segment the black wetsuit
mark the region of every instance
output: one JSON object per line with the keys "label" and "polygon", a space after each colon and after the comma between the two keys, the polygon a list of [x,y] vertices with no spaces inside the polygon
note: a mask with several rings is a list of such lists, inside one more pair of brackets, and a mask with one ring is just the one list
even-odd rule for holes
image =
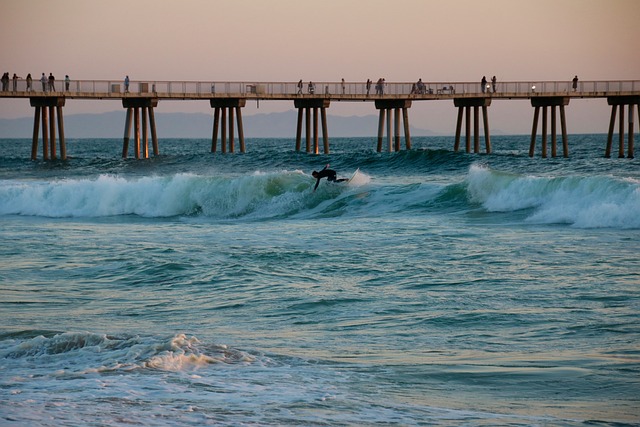
{"label": "black wetsuit", "polygon": [[316,174],[318,175],[314,176],[316,177],[317,181],[314,188],[314,192],[316,190],[322,178],[327,178],[328,181],[333,182],[339,182],[346,181],[346,179],[337,179],[337,174],[335,170],[327,169],[327,167],[326,167]]}

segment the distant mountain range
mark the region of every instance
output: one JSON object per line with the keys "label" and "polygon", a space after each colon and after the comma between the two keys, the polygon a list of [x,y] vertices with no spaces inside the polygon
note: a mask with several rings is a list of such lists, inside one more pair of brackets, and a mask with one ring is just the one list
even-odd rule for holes
{"label": "distant mountain range", "polygon": [[[125,110],[96,114],[77,114],[64,116],[65,138],[122,138],[124,132]],[[210,138],[212,133],[213,115],[201,113],[155,113],[156,125],[159,138]],[[284,112],[243,116],[244,138],[262,138],[281,137],[296,138],[297,113],[294,109]],[[378,117],[374,115],[348,117],[327,115],[329,137],[346,137],[377,136]],[[14,119],[0,119],[0,138],[30,138],[33,131],[33,117]],[[431,136],[439,134],[428,130],[410,126],[411,136]],[[318,134],[322,137],[321,128]]]}

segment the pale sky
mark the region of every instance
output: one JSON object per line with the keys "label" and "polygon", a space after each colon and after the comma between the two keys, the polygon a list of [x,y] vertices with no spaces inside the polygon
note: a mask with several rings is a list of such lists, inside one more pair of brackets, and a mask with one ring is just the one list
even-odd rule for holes
{"label": "pale sky", "polygon": [[[0,71],[22,76],[53,73],[60,81],[66,73],[73,79],[122,79],[127,73],[132,80],[304,81],[362,81],[384,77],[389,82],[413,82],[420,78],[427,82],[479,81],[482,76],[497,76],[499,81],[570,80],[576,73],[581,80],[640,80],[640,0],[325,0],[316,2],[297,0],[0,0]],[[409,112],[411,125],[451,134],[455,129],[456,111],[451,100],[415,102]],[[569,132],[607,132],[609,116],[606,100],[572,100],[567,110]],[[509,132],[529,133],[534,110],[528,101],[495,101],[489,109],[491,127]],[[120,102],[68,100],[64,114],[121,110]],[[161,101],[156,112],[211,112],[207,101]],[[357,115],[378,114],[372,103],[331,103],[329,115]],[[0,118],[33,116],[27,100],[4,100],[0,100]],[[262,101],[258,110],[255,103],[248,103],[244,115],[294,109],[292,102]]]}

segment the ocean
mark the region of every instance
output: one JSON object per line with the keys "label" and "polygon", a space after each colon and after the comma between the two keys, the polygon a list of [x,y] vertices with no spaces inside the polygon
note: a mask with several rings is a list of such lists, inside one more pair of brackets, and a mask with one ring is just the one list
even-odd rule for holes
{"label": "ocean", "polygon": [[[544,158],[528,156],[529,136],[494,136],[492,155],[453,152],[453,137],[413,137],[411,151],[376,153],[376,138],[331,138],[331,155],[296,152],[294,139],[247,139],[247,154],[211,153],[208,139],[160,139],[160,156],[146,160],[121,159],[121,139],[67,139],[68,161],[32,160],[30,139],[0,139],[0,425],[5,426],[374,426],[640,426],[640,160],[603,157],[607,135],[569,135],[570,158]],[[311,172],[328,165],[344,178],[360,168],[361,173],[349,184],[321,182],[316,192]]]}

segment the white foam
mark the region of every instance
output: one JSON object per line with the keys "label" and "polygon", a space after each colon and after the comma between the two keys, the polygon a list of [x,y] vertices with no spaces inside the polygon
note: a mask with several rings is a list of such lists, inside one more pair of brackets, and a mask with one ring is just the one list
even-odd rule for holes
{"label": "white foam", "polygon": [[530,222],[548,224],[564,223],[583,228],[640,228],[640,218],[637,214],[640,210],[640,184],[637,180],[616,178],[609,176],[583,177],[546,177],[524,176],[493,171],[485,166],[473,165],[470,169],[467,181],[468,196],[472,202],[480,203],[486,210],[494,212],[509,212],[526,209],[533,209],[533,213],[526,219]]}

